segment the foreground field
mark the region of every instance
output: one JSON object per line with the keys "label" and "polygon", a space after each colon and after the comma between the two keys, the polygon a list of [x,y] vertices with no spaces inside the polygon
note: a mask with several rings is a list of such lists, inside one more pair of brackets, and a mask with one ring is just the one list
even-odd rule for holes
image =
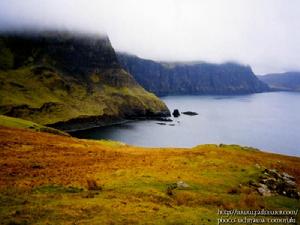
{"label": "foreground field", "polygon": [[[295,177],[296,185],[300,188],[300,158],[279,155],[261,152],[254,149],[230,145],[204,145],[189,149],[155,149],[135,147],[120,143],[108,141],[90,141],[21,129],[0,127],[0,224],[134,224],[217,224],[218,214],[218,209],[299,209],[300,205],[299,200],[280,195],[262,196],[249,183],[257,182],[265,168],[274,169],[280,172],[285,172]],[[182,187],[174,185],[180,183]]]}

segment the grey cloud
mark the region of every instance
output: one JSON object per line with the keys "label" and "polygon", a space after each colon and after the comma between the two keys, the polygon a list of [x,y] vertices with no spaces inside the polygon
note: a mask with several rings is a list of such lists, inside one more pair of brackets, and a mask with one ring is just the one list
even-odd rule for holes
{"label": "grey cloud", "polygon": [[116,50],[129,52],[147,58],[158,60],[185,60],[201,60],[213,62],[236,61],[251,65],[257,74],[272,72],[278,72],[290,70],[300,70],[300,1],[296,0],[186,0],[92,0],[28,0],[24,1],[16,0],[0,0],[0,30],[33,28],[38,29],[65,29],[101,33],[106,32],[109,36],[113,45]]}

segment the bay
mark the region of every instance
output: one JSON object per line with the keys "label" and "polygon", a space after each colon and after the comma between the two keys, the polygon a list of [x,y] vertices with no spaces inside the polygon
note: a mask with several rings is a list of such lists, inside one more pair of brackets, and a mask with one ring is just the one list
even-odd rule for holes
{"label": "bay", "polygon": [[235,144],[254,147],[265,151],[279,153],[289,155],[300,156],[300,93],[292,92],[271,92],[255,94],[232,96],[168,96],[162,98],[171,111],[178,108],[180,112],[187,111],[193,111],[199,114],[195,116],[183,115],[177,118],[172,118],[174,122],[165,122],[166,125],[159,125],[157,121],[135,121],[123,124],[74,132],[72,135],[80,138],[95,139],[109,139],[123,142],[134,145],[152,147],[192,147],[201,144]]}

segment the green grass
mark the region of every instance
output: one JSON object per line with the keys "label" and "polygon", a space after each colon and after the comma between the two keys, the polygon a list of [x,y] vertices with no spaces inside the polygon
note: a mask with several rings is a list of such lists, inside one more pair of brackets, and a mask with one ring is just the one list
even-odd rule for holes
{"label": "green grass", "polygon": [[[28,120],[44,125],[51,124],[62,121],[65,121],[83,116],[97,116],[108,115],[120,117],[123,112],[138,111],[143,112],[147,111],[158,112],[166,110],[165,104],[154,95],[146,91],[138,85],[125,83],[123,86],[113,86],[103,78],[98,82],[92,82],[89,88],[86,83],[82,82],[59,73],[51,68],[45,67],[38,73],[35,72],[36,66],[27,66],[13,70],[0,71],[0,80],[1,84],[0,93],[0,114],[6,113],[9,108],[22,105],[27,105],[30,109],[25,109],[19,110],[16,116]],[[124,80],[129,75],[122,70],[114,71],[107,70],[105,73],[110,74],[118,73]],[[46,109],[39,109],[46,103],[51,103],[51,106]],[[94,76],[91,76],[91,81],[95,80]]]}
{"label": "green grass", "polygon": [[46,186],[41,186],[34,189],[33,188],[33,193],[79,193],[83,191],[84,190],[83,188],[73,187],[72,186],[66,187],[59,185],[48,185]]}
{"label": "green grass", "polygon": [[[74,138],[52,135],[24,130],[0,127],[0,143],[3,148],[0,159],[0,216],[2,224],[98,224],[118,224],[122,225],[155,224],[217,224],[218,209],[229,209],[254,210],[260,209],[277,210],[292,210],[300,208],[299,200],[278,195],[267,197],[261,196],[253,186],[249,185],[249,181],[257,182],[263,174],[264,168],[275,169],[280,172],[285,172],[295,177],[298,188],[300,179],[300,158],[266,153],[251,148],[234,145],[202,145],[191,149],[151,148],[137,147],[111,141],[103,141],[81,140]],[[172,189],[172,193],[167,192],[169,186],[182,180],[189,185],[188,189]],[[93,181],[98,188],[92,188],[88,181]]]}
{"label": "green grass", "polygon": [[59,130],[41,125],[30,121],[18,118],[11,117],[2,115],[0,115],[0,126],[18,128],[24,128],[34,130],[34,131],[45,132],[62,135],[68,135],[68,134]]}

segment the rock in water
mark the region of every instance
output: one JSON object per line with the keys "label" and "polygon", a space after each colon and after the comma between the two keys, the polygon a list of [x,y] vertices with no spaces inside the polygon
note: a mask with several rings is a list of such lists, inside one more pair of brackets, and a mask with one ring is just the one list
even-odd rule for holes
{"label": "rock in water", "polygon": [[159,122],[155,124],[162,125],[166,125],[166,123],[160,122]]}
{"label": "rock in water", "polygon": [[178,109],[175,109],[172,114],[174,117],[179,117],[180,115],[180,113]]}
{"label": "rock in water", "polygon": [[185,111],[187,112],[182,112],[182,114],[189,115],[189,116],[193,116],[198,115],[198,113],[190,111]]}

